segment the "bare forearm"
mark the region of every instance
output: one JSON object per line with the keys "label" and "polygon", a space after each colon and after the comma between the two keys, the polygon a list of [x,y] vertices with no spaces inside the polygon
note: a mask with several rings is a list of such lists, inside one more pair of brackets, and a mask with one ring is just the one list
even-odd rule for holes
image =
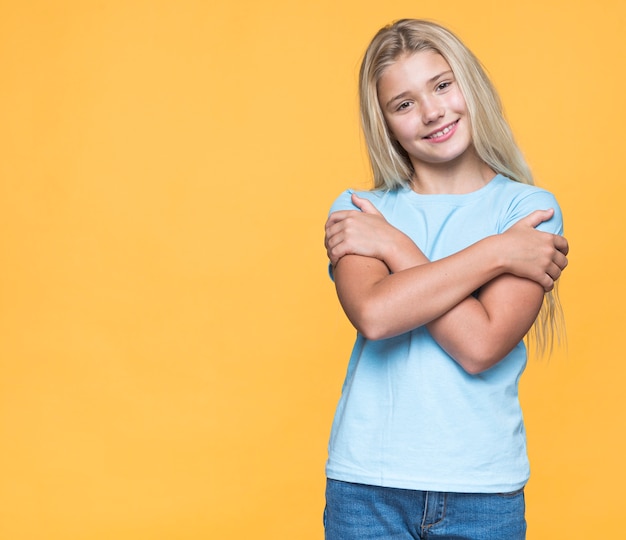
{"label": "bare forearm", "polygon": [[[329,258],[334,265],[337,290],[346,314],[361,333],[371,339],[383,339],[426,325],[438,343],[471,374],[486,369],[504,357],[523,337],[532,324],[541,305],[544,291],[550,291],[567,263],[568,243],[563,237],[535,230],[538,225],[552,216],[552,210],[532,212],[503,233],[488,237],[452,256],[431,263],[407,235],[389,225],[379,213],[365,201],[361,201],[364,213],[350,211],[333,213],[326,224],[326,245]],[[480,288],[477,298],[471,295]]]}
{"label": "bare forearm", "polygon": [[428,323],[427,328],[438,344],[469,373],[475,374],[490,368],[504,358],[523,338],[532,325],[540,309],[544,293],[542,287],[531,281],[506,274],[494,279],[482,289],[476,297],[470,296],[440,317]]}
{"label": "bare forearm", "polygon": [[[427,324],[427,328],[436,341],[469,373],[478,373],[494,365],[508,354],[523,337],[531,326],[541,305],[544,290],[538,284],[509,274],[497,277],[482,287],[476,297],[470,294],[445,313]],[[428,260],[415,244],[405,242],[396,245],[385,253],[385,261],[392,271],[401,272],[411,267],[428,263]]]}
{"label": "bare forearm", "polygon": [[[419,250],[411,252],[410,262],[415,266],[398,271],[398,264],[388,264],[394,274],[383,273],[381,269],[376,270],[376,260],[365,261],[361,258],[347,257],[339,262],[335,270],[338,294],[344,308],[350,319],[362,333],[371,339],[381,339],[397,335],[428,323],[446,313],[469,296],[477,289],[505,271],[497,249],[497,237],[489,237],[457,253],[437,261],[429,262]],[[408,264],[409,257],[405,256],[404,263]]]}

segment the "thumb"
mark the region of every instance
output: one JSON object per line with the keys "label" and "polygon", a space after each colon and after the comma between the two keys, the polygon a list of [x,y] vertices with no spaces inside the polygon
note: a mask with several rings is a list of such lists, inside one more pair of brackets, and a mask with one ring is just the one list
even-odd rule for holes
{"label": "thumb", "polygon": [[382,215],[376,208],[368,199],[360,197],[354,193],[352,195],[352,200],[353,204],[359,208],[363,212],[369,214]]}
{"label": "thumb", "polygon": [[535,228],[542,223],[551,219],[554,214],[554,209],[553,208],[545,210],[538,210],[534,211],[526,217],[521,219],[520,222],[525,224],[533,228]]}

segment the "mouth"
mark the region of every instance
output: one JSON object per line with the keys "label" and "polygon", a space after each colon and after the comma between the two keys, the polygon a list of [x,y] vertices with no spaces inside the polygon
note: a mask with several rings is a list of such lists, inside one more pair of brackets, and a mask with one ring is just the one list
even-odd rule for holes
{"label": "mouth", "polygon": [[422,138],[430,140],[435,140],[440,139],[444,137],[454,130],[458,124],[459,120],[447,125],[443,128]]}

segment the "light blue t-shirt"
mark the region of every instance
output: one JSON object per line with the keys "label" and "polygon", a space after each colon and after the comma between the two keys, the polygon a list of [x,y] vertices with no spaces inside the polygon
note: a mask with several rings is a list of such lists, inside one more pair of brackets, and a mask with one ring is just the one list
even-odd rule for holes
{"label": "light blue t-shirt", "polygon": [[[371,341],[357,334],[331,433],[326,471],[329,478],[350,482],[409,489],[457,492],[509,492],[523,487],[529,476],[525,431],[518,396],[518,381],[526,365],[526,350],[522,341],[498,364],[478,375],[469,375],[435,342],[424,326],[389,339]],[[368,198],[391,224],[409,236],[431,261],[446,257],[490,235],[501,233],[534,210],[555,208],[555,215],[538,228],[557,234],[562,234],[562,215],[554,196],[543,189],[515,182],[499,175],[476,192],[459,195],[419,195],[407,187],[389,191],[357,192],[360,196]],[[345,191],[333,204],[330,212],[355,208],[350,199],[351,191]]]}

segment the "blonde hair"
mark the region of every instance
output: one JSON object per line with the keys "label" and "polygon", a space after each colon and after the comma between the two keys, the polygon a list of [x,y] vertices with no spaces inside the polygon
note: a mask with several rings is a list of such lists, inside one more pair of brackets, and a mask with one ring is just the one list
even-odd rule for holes
{"label": "blonde hair", "polygon": [[[471,127],[473,145],[479,157],[495,171],[515,181],[533,185],[532,173],[516,143],[509,125],[504,116],[500,99],[496,90],[478,59],[451,31],[431,21],[412,19],[402,19],[382,28],[373,38],[367,49],[361,65],[359,77],[360,117],[373,175],[375,189],[393,189],[410,184],[414,171],[409,156],[391,134],[385,121],[378,97],[377,85],[385,70],[402,56],[424,51],[433,51],[441,55],[450,66],[465,100]],[[559,340],[562,333],[562,313],[556,286],[554,291],[546,294],[541,311],[530,333],[538,352],[552,351],[555,335]]]}

